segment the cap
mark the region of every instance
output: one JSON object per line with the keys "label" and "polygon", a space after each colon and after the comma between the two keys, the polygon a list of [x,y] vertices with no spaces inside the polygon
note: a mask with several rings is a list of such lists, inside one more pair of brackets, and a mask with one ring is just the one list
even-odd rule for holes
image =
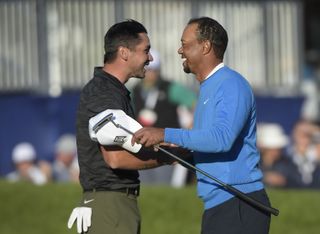
{"label": "cap", "polygon": [[74,135],[70,134],[63,134],[57,141],[55,147],[55,152],[58,153],[74,154],[75,153],[77,148],[76,147],[76,139]]}
{"label": "cap", "polygon": [[282,127],[278,124],[272,123],[262,123],[264,124],[259,124],[257,127],[257,138],[258,146],[266,148],[282,148],[286,146],[288,144],[289,140],[287,136],[285,134]]}
{"label": "cap", "polygon": [[30,143],[24,142],[16,145],[13,149],[12,155],[12,159],[14,163],[18,163],[22,162],[31,161],[35,160],[36,156],[36,153],[34,148]]}
{"label": "cap", "polygon": [[153,58],[153,62],[152,60],[146,68],[148,69],[146,70],[160,70],[160,65],[161,67],[159,52],[155,50],[151,49],[150,48],[150,52]]}

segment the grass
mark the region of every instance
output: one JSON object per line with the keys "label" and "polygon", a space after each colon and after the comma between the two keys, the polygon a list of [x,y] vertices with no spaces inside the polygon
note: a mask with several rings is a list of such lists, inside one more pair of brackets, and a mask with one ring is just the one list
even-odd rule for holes
{"label": "grass", "polygon": [[273,234],[287,233],[294,234],[314,234],[319,233],[320,227],[320,201],[319,203],[320,190],[271,190],[269,193],[273,206],[277,207],[280,211],[279,217],[273,217],[272,220],[271,230],[270,233]]}
{"label": "grass", "polygon": [[[77,204],[81,197],[80,185],[70,184],[49,184],[41,187],[23,183],[16,183],[12,184],[4,181],[0,181],[0,233],[7,234],[54,234],[58,233],[61,234],[76,233],[75,225],[71,231],[66,226],[68,218],[72,210]],[[202,202],[197,198],[195,187],[192,186],[181,189],[176,189],[168,187],[152,187],[142,187],[139,201],[142,217],[142,234],[193,234],[200,233],[200,227],[202,211]],[[305,233],[312,234],[319,233],[320,227],[320,202],[318,201],[320,196],[320,191],[300,190],[268,190],[269,195],[273,205],[281,211],[278,217],[272,217],[271,229],[270,234],[277,234],[284,233],[297,234]]]}

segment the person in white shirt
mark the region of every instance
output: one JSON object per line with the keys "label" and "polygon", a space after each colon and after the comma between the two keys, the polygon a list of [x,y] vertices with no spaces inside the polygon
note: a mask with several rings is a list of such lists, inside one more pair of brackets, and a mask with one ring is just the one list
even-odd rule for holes
{"label": "person in white shirt", "polygon": [[35,149],[31,143],[23,142],[18,144],[13,148],[12,155],[12,159],[15,166],[16,170],[8,174],[7,177],[8,180],[14,182],[21,181],[25,181],[30,182],[37,185],[42,185],[48,182],[48,177],[46,171],[50,170],[50,166],[45,162],[41,162],[38,164],[36,164],[36,153]]}
{"label": "person in white shirt", "polygon": [[52,166],[53,180],[56,182],[79,182],[79,167],[77,157],[76,143],[76,139],[74,135],[70,134],[65,134],[60,137],[56,143],[55,148],[55,158]]}

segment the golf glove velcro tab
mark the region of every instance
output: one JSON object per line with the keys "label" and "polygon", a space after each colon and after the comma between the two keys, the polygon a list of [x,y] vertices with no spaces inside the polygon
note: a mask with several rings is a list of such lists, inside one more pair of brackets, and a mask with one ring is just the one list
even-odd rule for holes
{"label": "golf glove velcro tab", "polygon": [[79,234],[88,231],[88,229],[91,225],[92,208],[88,207],[77,207],[75,208],[74,208],[69,218],[68,223],[68,228],[71,229],[76,219],[77,221],[77,231]]}
{"label": "golf glove velcro tab", "polygon": [[113,145],[117,145],[131,152],[136,153],[141,149],[142,145],[135,143],[132,147],[131,142],[132,134],[143,127],[135,120],[129,116],[122,110],[108,109],[89,119],[89,134],[91,139],[98,142],[102,145],[109,146]]}

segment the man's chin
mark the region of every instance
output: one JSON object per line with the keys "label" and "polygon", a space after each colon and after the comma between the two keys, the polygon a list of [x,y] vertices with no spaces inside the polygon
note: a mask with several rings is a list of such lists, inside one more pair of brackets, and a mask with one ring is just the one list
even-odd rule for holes
{"label": "man's chin", "polygon": [[142,74],[137,74],[133,77],[140,79],[144,79],[145,77],[145,73],[140,73]]}
{"label": "man's chin", "polygon": [[191,74],[191,69],[190,71],[189,67],[184,67],[183,69],[185,73],[189,74],[190,72]]}
{"label": "man's chin", "polygon": [[146,71],[147,70],[143,69],[142,70],[135,72],[133,77],[141,79],[145,78],[145,75]]}

